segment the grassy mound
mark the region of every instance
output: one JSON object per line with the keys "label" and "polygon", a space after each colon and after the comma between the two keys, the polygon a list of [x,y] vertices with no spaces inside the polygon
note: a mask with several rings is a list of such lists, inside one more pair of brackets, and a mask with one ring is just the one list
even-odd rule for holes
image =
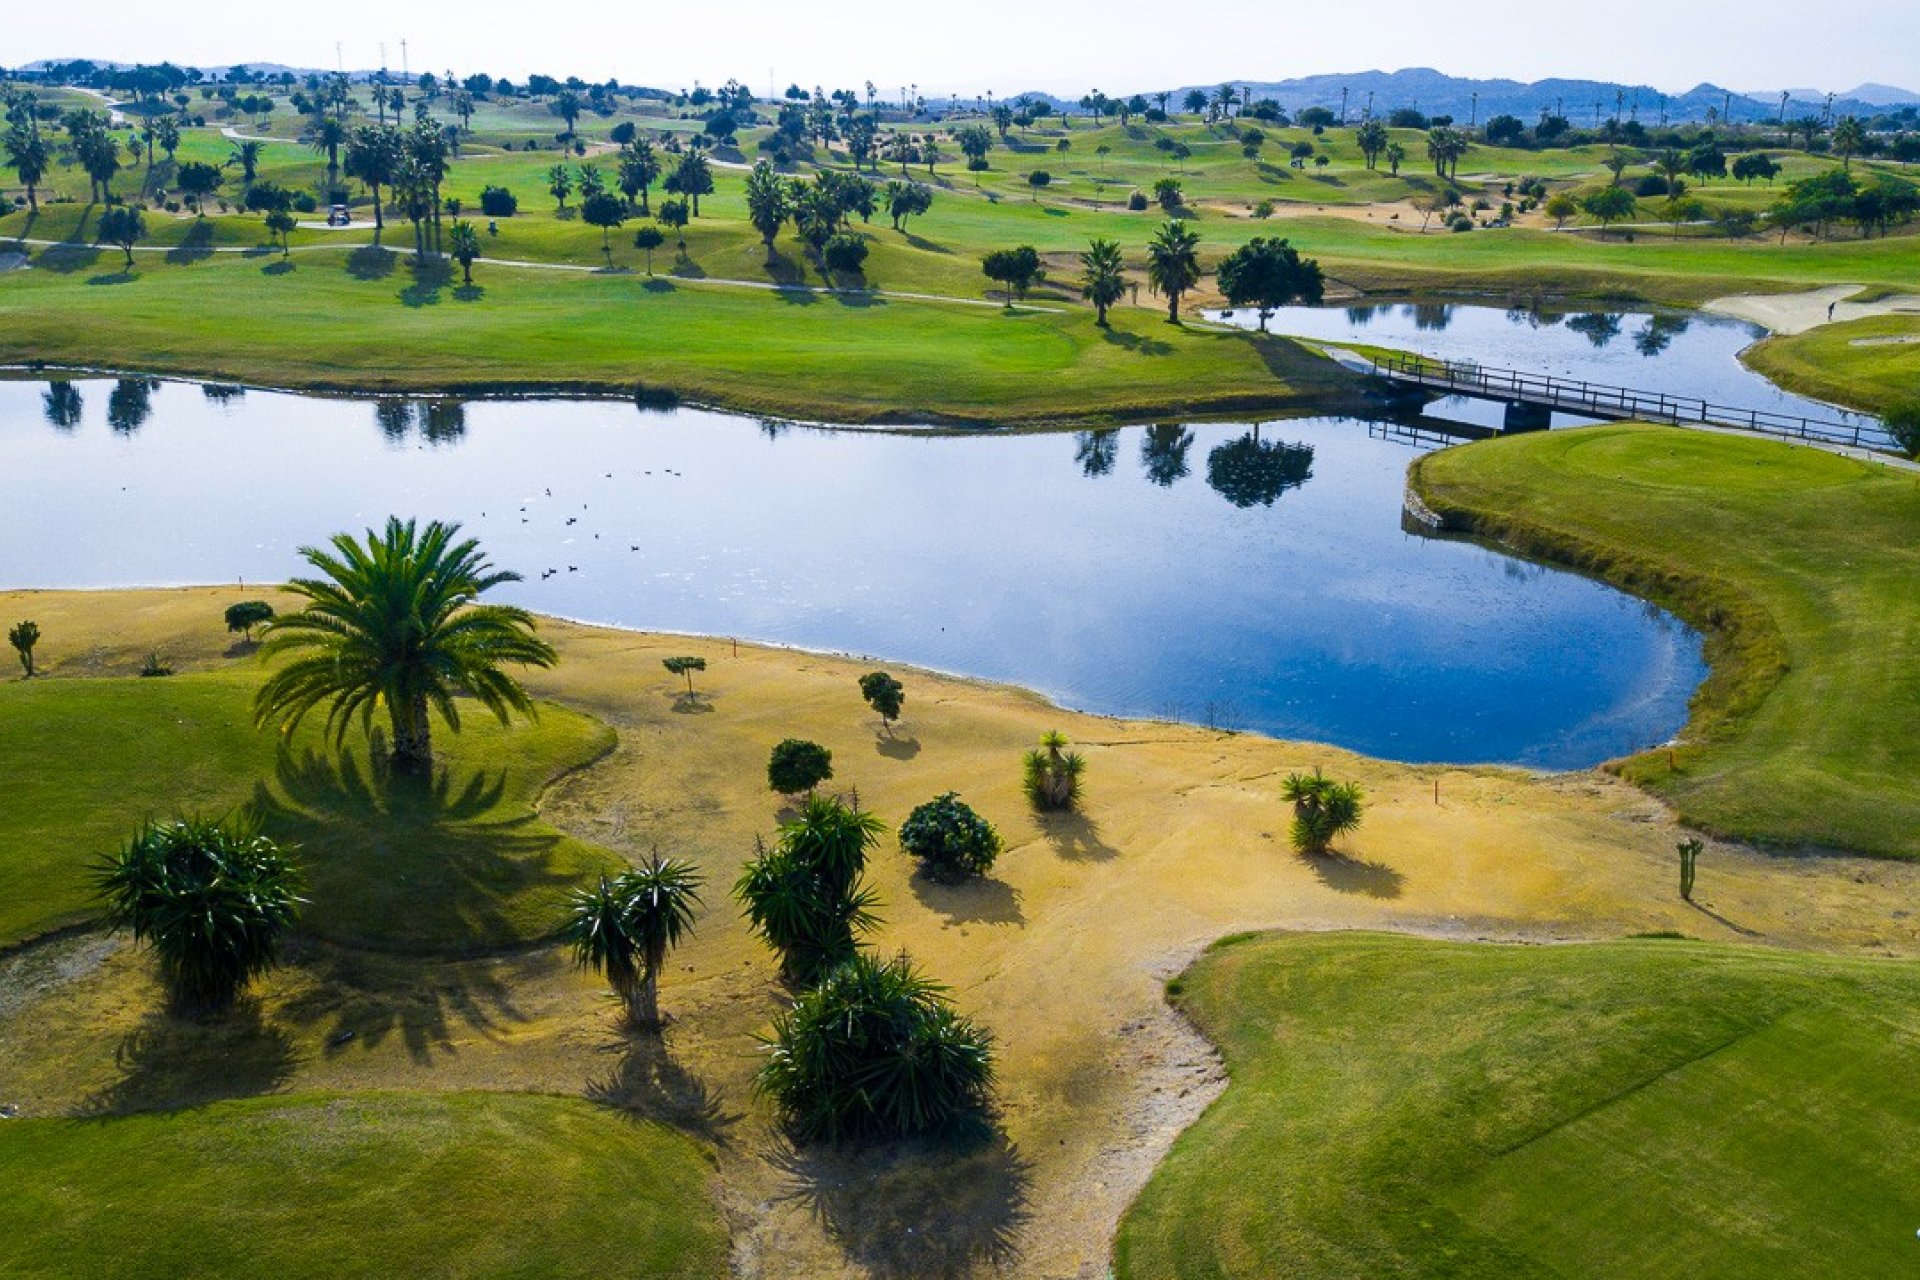
{"label": "grassy mound", "polygon": [[258,1098],[182,1112],[97,1120],[15,1120],[0,1128],[0,1222],[11,1276],[385,1277],[415,1267],[435,1275],[713,1277],[726,1272],[726,1234],[707,1191],[708,1169],[695,1144],[660,1125],[641,1123],[574,1099],[512,1094],[366,1094]]}
{"label": "grassy mound", "polygon": [[547,937],[555,928],[564,891],[613,859],[611,854],[561,835],[536,816],[532,806],[547,782],[604,754],[614,740],[610,729],[587,717],[549,705],[537,721],[502,727],[485,717],[469,717],[463,734],[438,734],[442,770],[432,786],[413,791],[378,780],[356,731],[342,754],[312,728],[303,728],[283,751],[275,734],[252,728],[251,698],[260,673],[252,668],[149,678],[53,679],[0,684],[0,777],[6,777],[11,802],[0,808],[0,946],[93,916],[90,864],[144,820],[186,812],[256,811],[270,834],[296,848],[311,902],[302,928],[331,940],[389,949],[436,952],[485,951]]}
{"label": "grassy mound", "polygon": [[1417,462],[1412,480],[1431,507],[1454,523],[1528,552],[1579,566],[1676,611],[1706,631],[1713,673],[1696,697],[1684,746],[1626,760],[1623,772],[1674,802],[1687,822],[1733,837],[1789,846],[1841,848],[1885,856],[1920,857],[1920,735],[1920,604],[1911,587],[1920,571],[1920,485],[1912,474],[1791,445],[1668,428],[1612,426],[1491,441],[1432,455]]}
{"label": "grassy mound", "polygon": [[1796,335],[1771,337],[1752,348],[1744,356],[1749,365],[1774,381],[1801,393],[1878,412],[1920,399],[1920,317],[1889,315],[1815,328]]}
{"label": "grassy mound", "polygon": [[1225,1053],[1233,1076],[1227,1094],[1181,1139],[1123,1222],[1116,1253],[1120,1276],[1539,1277],[1896,1275],[1913,1266],[1912,1187],[1920,1172],[1920,1076],[1913,1068],[1920,966],[1668,941],[1518,948],[1348,934],[1246,939],[1216,947],[1183,979],[1180,1000]]}

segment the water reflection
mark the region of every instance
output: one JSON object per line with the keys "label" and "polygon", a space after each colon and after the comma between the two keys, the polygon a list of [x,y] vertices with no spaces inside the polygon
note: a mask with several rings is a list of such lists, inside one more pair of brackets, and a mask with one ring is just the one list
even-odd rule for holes
{"label": "water reflection", "polygon": [[113,431],[122,435],[131,435],[145,425],[152,412],[152,396],[159,386],[158,380],[138,377],[118,379],[109,395],[107,406],[107,420]]}
{"label": "water reflection", "polygon": [[1567,328],[1582,335],[1597,349],[1605,349],[1622,332],[1622,317],[1618,314],[1596,312],[1569,317],[1565,323]]}
{"label": "water reflection", "polygon": [[1237,507],[1271,506],[1285,491],[1304,485],[1312,476],[1314,450],[1311,445],[1259,440],[1257,427],[1243,436],[1214,448],[1208,455],[1207,480],[1210,487]]}
{"label": "water reflection", "polygon": [[1097,478],[1111,473],[1117,460],[1119,433],[1117,429],[1103,429],[1077,433],[1075,461],[1080,465],[1083,475],[1088,478]]}
{"label": "water reflection", "polygon": [[[1400,523],[1407,453],[1365,424],[1318,418],[1268,424],[1180,423],[1068,433],[886,433],[767,423],[685,408],[634,414],[623,402],[309,398],[270,392],[155,395],[149,379],[0,385],[0,471],[30,478],[0,511],[0,585],[56,587],[278,579],[298,570],[291,548],[398,513],[455,519],[525,580],[502,590],[502,600],[557,615],[870,654],[1034,686],[1080,708],[1122,714],[1185,713],[1398,758],[1583,766],[1662,739],[1678,727],[1701,670],[1697,639],[1670,618],[1593,583],[1470,545],[1409,536]],[[1031,517],[1048,512],[1051,554],[1031,556]],[[92,517],[58,540],[43,535],[74,509]],[[793,529],[808,530],[808,555],[793,555]]]}
{"label": "water reflection", "polygon": [[1653,358],[1663,354],[1677,338],[1684,335],[1688,329],[1688,321],[1682,316],[1657,314],[1649,317],[1646,323],[1634,338],[1635,349],[1644,357]]}
{"label": "water reflection", "polygon": [[48,423],[57,429],[70,431],[80,423],[84,408],[81,393],[70,381],[52,380],[43,395],[43,412]]}
{"label": "water reflection", "polygon": [[237,385],[208,383],[201,386],[202,394],[208,401],[225,406],[244,400],[245,388]]}
{"label": "water reflection", "polygon": [[1192,432],[1177,424],[1159,424],[1147,428],[1142,437],[1141,458],[1147,479],[1160,487],[1168,487],[1189,473],[1188,453],[1194,440]]}
{"label": "water reflection", "polygon": [[1410,309],[1416,329],[1425,332],[1442,332],[1448,329],[1452,321],[1453,311],[1451,306],[1443,304],[1416,304]]}

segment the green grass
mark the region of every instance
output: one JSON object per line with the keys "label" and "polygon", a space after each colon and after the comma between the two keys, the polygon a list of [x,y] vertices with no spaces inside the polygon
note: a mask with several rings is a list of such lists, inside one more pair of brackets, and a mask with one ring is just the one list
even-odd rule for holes
{"label": "green grass", "polygon": [[587,275],[480,267],[475,291],[415,279],[399,254],[368,260],[309,254],[288,275],[263,274],[260,263],[230,255],[182,266],[143,262],[132,280],[92,285],[84,272],[30,271],[0,277],[0,360],[44,359],[271,383],[343,388],[547,388],[572,384],[622,391],[644,384],[738,409],[865,421],[944,419],[993,422],[1143,413],[1224,411],[1333,395],[1350,382],[1334,365],[1283,340],[1180,329],[1143,310],[1118,317],[1110,332],[1097,328],[1089,311],[1003,313],[999,308],[701,287],[632,275]]}
{"label": "green grass", "polygon": [[1909,962],[1859,960],[1670,941],[1522,947],[1448,943],[1380,935],[1334,934],[1245,940],[1214,948],[1184,977],[1178,1002],[1225,1053],[1232,1080],[1225,1095],[1179,1140],[1122,1222],[1115,1254],[1120,1277],[1474,1277],[1523,1278],[1892,1276],[1910,1271],[1917,1247],[1911,1189],[1920,1177],[1920,1079],[1911,1062],[1920,1038],[1920,968]]}
{"label": "green grass", "polygon": [[407,1270],[441,1276],[706,1278],[726,1275],[726,1232],[707,1190],[710,1169],[692,1142],[668,1129],[574,1100],[535,1094],[375,1094],[262,1097],[176,1112],[91,1120],[19,1119],[0,1126],[0,1224],[11,1278],[110,1275],[121,1277],[388,1277]]}
{"label": "green grass", "polygon": [[1920,401],[1920,315],[1888,315],[1815,328],[1800,334],[1769,338],[1744,353],[1747,364],[1774,381],[1804,394],[1879,411]]}
{"label": "green grass", "polygon": [[552,777],[594,760],[612,746],[613,731],[581,714],[546,705],[539,719],[502,728],[486,717],[468,717],[464,734],[437,734],[442,772],[432,789],[416,793],[375,781],[357,730],[342,754],[307,727],[280,753],[275,734],[251,727],[251,696],[260,673],[250,670],[151,678],[51,679],[0,683],[0,776],[7,778],[8,803],[0,808],[0,946],[95,917],[89,868],[142,822],[184,812],[260,814],[269,833],[292,845],[309,884],[304,930],[333,941],[396,950],[453,953],[492,950],[548,937],[558,928],[565,892],[614,860],[607,852],[562,835],[538,819],[531,806]]}
{"label": "green grass", "polygon": [[1574,564],[1675,610],[1706,632],[1713,672],[1696,697],[1684,743],[1672,756],[1660,749],[1622,762],[1622,772],[1670,800],[1687,823],[1730,836],[1778,846],[1844,849],[1903,858],[1920,857],[1920,733],[1920,597],[1913,589],[1920,576],[1920,475],[1803,447],[1678,429],[1628,425],[1536,434],[1474,444],[1424,457],[1413,468],[1413,482],[1430,506],[1456,524],[1542,557]]}

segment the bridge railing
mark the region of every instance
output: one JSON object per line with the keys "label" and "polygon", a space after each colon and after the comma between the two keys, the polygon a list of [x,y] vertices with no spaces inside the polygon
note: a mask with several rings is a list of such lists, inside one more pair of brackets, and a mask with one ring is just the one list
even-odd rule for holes
{"label": "bridge railing", "polygon": [[1375,360],[1375,367],[1384,377],[1425,387],[1532,404],[1597,417],[1711,425],[1799,439],[1885,450],[1895,447],[1890,435],[1870,417],[1849,422],[1716,404],[1703,398],[1685,397],[1612,385],[1395,353]]}

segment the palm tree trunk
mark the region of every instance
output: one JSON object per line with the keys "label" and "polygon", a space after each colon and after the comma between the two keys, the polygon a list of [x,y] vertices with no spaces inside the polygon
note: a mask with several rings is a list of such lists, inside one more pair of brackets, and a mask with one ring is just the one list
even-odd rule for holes
{"label": "palm tree trunk", "polygon": [[403,705],[391,706],[393,738],[391,761],[394,772],[418,776],[430,775],[432,767],[431,730],[428,706],[424,698],[416,696]]}
{"label": "palm tree trunk", "polygon": [[1179,301],[1179,295],[1175,293],[1169,293],[1169,310],[1168,317],[1170,323],[1178,323],[1179,317],[1178,311]]}

